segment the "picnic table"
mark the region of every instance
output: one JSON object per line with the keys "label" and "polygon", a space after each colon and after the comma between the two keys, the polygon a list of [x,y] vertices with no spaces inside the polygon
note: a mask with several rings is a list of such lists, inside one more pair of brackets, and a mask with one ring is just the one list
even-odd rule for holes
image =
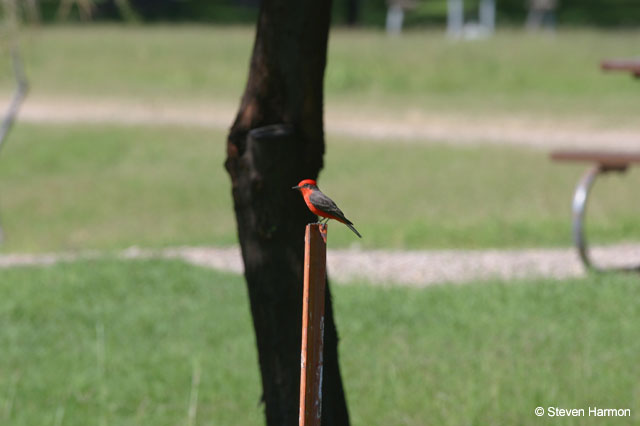
{"label": "picnic table", "polygon": [[[574,192],[572,204],[572,230],[574,242],[581,260],[588,269],[601,270],[607,269],[596,266],[589,256],[588,247],[584,232],[585,212],[589,194],[595,180],[599,175],[614,172],[624,173],[631,165],[640,164],[640,152],[636,153],[601,151],[589,151],[559,150],[551,153],[551,158],[556,161],[585,162],[591,165],[579,181]],[[637,266],[621,268],[625,270],[639,270]]]}
{"label": "picnic table", "polygon": [[[572,223],[573,239],[583,264],[589,269],[602,271],[610,268],[598,267],[590,258],[584,231],[585,211],[590,190],[595,180],[599,175],[614,172],[624,173],[631,165],[640,164],[640,152],[625,152],[605,151],[558,150],[551,153],[551,158],[556,161],[583,162],[591,165],[579,181],[574,192],[572,204]],[[618,71],[631,73],[635,78],[640,78],[640,59],[614,59],[601,61],[601,69],[607,71]],[[640,271],[640,266],[630,266],[618,269]]]}
{"label": "picnic table", "polygon": [[601,62],[601,69],[605,71],[617,71],[628,72],[632,74],[635,78],[640,78],[640,58],[638,59],[619,59],[605,60]]}

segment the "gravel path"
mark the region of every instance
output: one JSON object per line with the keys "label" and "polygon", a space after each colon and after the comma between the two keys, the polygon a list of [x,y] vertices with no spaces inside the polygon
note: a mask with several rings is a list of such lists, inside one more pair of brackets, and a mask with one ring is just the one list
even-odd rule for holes
{"label": "gravel path", "polygon": [[[375,114],[359,111],[346,111],[334,108],[326,108],[326,129],[329,134],[376,142],[402,141],[414,143],[445,142],[458,145],[479,144],[489,144],[523,146],[546,150],[559,147],[602,148],[625,150],[637,150],[637,143],[640,138],[640,125],[613,128],[595,125],[589,120],[549,118],[545,119],[511,115],[480,117],[463,114],[446,114],[413,110],[392,118],[380,112]],[[17,118],[22,122],[41,123],[104,123],[127,124],[164,124],[194,126],[226,130],[231,124],[237,105],[218,103],[193,103],[178,105],[155,102],[138,102],[123,100],[56,99],[32,97],[26,101]]]}
{"label": "gravel path", "polygon": [[[584,276],[585,272],[573,248],[559,249],[489,250],[428,250],[424,251],[348,250],[330,250],[328,254],[328,267],[330,278],[341,283],[362,281],[377,285],[387,285],[392,284],[419,287],[442,283],[463,283],[497,278],[505,280],[527,278],[567,278]],[[192,264],[223,271],[241,273],[243,269],[239,248],[191,247],[179,247],[161,250],[151,250],[131,248],[119,253],[118,257],[126,259],[160,258],[181,259]],[[106,257],[99,252],[88,252],[80,254],[0,255],[0,268],[24,265],[48,265],[58,262]],[[624,244],[593,249],[593,257],[605,265],[629,265],[640,262],[640,244]]]}

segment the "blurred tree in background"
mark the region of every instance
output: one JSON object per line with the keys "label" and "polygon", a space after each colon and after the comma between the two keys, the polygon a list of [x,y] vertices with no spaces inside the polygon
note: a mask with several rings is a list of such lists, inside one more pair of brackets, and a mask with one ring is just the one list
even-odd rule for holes
{"label": "blurred tree in background", "polygon": [[[226,24],[254,23],[257,16],[260,0],[126,0],[87,0],[93,4],[94,12],[91,17],[96,20],[118,21],[126,19],[122,4],[127,3],[138,19],[147,22],[196,22]],[[556,14],[559,25],[591,25],[608,27],[621,26],[636,26],[640,24],[640,0],[559,0]],[[387,5],[387,0],[334,0],[333,23],[338,25],[355,24],[363,26],[384,27]],[[416,8],[407,13],[405,19],[405,27],[420,27],[432,25],[444,25],[446,20],[446,0],[417,0]],[[527,0],[497,0],[497,20],[499,25],[524,25],[527,13]],[[41,17],[44,22],[53,22],[57,20],[59,7],[61,0],[39,0]],[[476,13],[479,0],[465,0],[465,10],[470,15]],[[69,19],[77,20],[81,17],[77,7],[69,13]]]}

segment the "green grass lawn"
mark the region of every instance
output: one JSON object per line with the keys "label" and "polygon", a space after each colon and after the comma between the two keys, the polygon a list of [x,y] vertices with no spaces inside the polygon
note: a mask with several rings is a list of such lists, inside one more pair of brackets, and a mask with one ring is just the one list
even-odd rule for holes
{"label": "green grass lawn", "polygon": [[[17,125],[0,157],[0,213],[7,236],[4,251],[38,251],[188,244],[230,245],[236,242],[228,178],[223,170],[225,133],[179,126]],[[591,123],[634,123],[640,103],[635,83],[626,75],[605,76],[596,68],[599,58],[636,55],[640,32],[562,31],[552,38],[508,30],[487,41],[453,43],[437,31],[415,31],[393,39],[380,32],[339,30],[332,32],[326,80],[328,109],[347,112],[356,105],[360,113],[371,109],[390,117],[414,109],[486,116],[508,113],[586,119]],[[338,202],[366,237],[356,243],[368,248],[454,248],[519,247],[570,244],[569,197],[583,168],[549,163],[544,153],[519,148],[420,146],[389,140],[379,145],[330,136],[321,187]],[[143,99],[164,103],[215,102],[236,106],[245,82],[253,34],[249,27],[161,26],[93,26],[45,27],[25,33],[25,56],[34,96]],[[640,175],[634,171],[622,180],[615,177],[598,182],[589,214],[589,234],[597,243],[639,239],[640,202],[633,189],[640,183]],[[343,248],[355,243],[349,231],[333,225],[330,245]],[[0,88],[10,88],[8,63]]]}
{"label": "green grass lawn", "polygon": [[130,245],[161,246],[184,244],[235,244],[236,238],[229,182],[223,169],[224,141],[223,133],[177,127],[167,128],[80,126],[19,126],[15,130],[0,159],[0,209],[7,238],[5,250],[40,251],[92,248],[122,248]]}
{"label": "green grass lawn", "polygon": [[[347,396],[354,425],[385,425],[542,424],[532,411],[536,406],[631,408],[632,419],[564,419],[562,424],[638,424],[640,367],[638,363],[640,320],[638,277],[630,275],[607,275],[567,281],[492,282],[461,286],[438,286],[425,289],[383,288],[360,285],[334,287],[335,310],[341,339],[340,354]],[[240,277],[217,273],[178,262],[109,260],[0,270],[0,423],[15,426],[40,424],[67,425],[106,424],[129,425],[149,424],[160,425],[186,424],[195,375],[199,377],[196,425],[262,424],[258,367],[245,288]]]}
{"label": "green grass lawn", "polygon": [[[640,31],[564,30],[552,36],[531,35],[521,31],[501,31],[491,39],[473,42],[455,42],[447,39],[442,30],[408,32],[401,37],[388,37],[381,31],[349,31],[338,29],[331,32],[326,82],[328,106],[339,104],[360,110],[366,106],[393,114],[415,107],[438,111],[485,113],[527,113],[554,117],[587,115],[596,120],[633,122],[640,103],[635,83],[626,75],[605,76],[597,67],[602,58],[637,56]],[[27,32],[24,38],[25,56],[34,94],[60,96],[150,98],[170,102],[179,99],[237,103],[245,84],[254,31],[251,27],[161,26],[89,26],[45,27]],[[5,78],[0,84],[6,90],[11,82],[6,53],[0,57],[4,62]]]}
{"label": "green grass lawn", "polygon": [[[53,251],[94,248],[114,249],[137,245],[148,247],[182,245],[231,245],[237,243],[229,179],[223,168],[225,133],[200,128],[127,126],[39,126],[18,124],[0,155],[0,215],[7,235],[3,251]],[[428,146],[394,142],[369,144],[365,142],[330,137],[327,148],[326,167],[319,180],[321,188],[337,201],[365,237],[357,242],[346,226],[331,225],[330,247],[348,247],[356,243],[368,248],[469,248],[551,246],[570,246],[570,197],[583,168],[550,162],[544,152],[500,147],[454,147],[436,144]],[[635,192],[640,184],[640,173],[632,170],[626,177],[612,176],[597,182],[588,216],[588,231],[595,243],[640,240],[640,202]]]}

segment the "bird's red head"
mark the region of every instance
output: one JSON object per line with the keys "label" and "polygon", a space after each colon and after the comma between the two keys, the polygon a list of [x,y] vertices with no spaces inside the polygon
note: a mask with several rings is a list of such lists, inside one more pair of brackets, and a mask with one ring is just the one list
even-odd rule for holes
{"label": "bird's red head", "polygon": [[304,179],[298,183],[298,186],[303,186],[309,184],[307,185],[317,186],[317,184],[315,180],[311,179]]}
{"label": "bird's red head", "polygon": [[307,188],[310,186],[316,187],[317,185],[316,181],[312,179],[305,179],[301,181],[300,181],[297,186],[295,186],[291,189],[300,189]]}

